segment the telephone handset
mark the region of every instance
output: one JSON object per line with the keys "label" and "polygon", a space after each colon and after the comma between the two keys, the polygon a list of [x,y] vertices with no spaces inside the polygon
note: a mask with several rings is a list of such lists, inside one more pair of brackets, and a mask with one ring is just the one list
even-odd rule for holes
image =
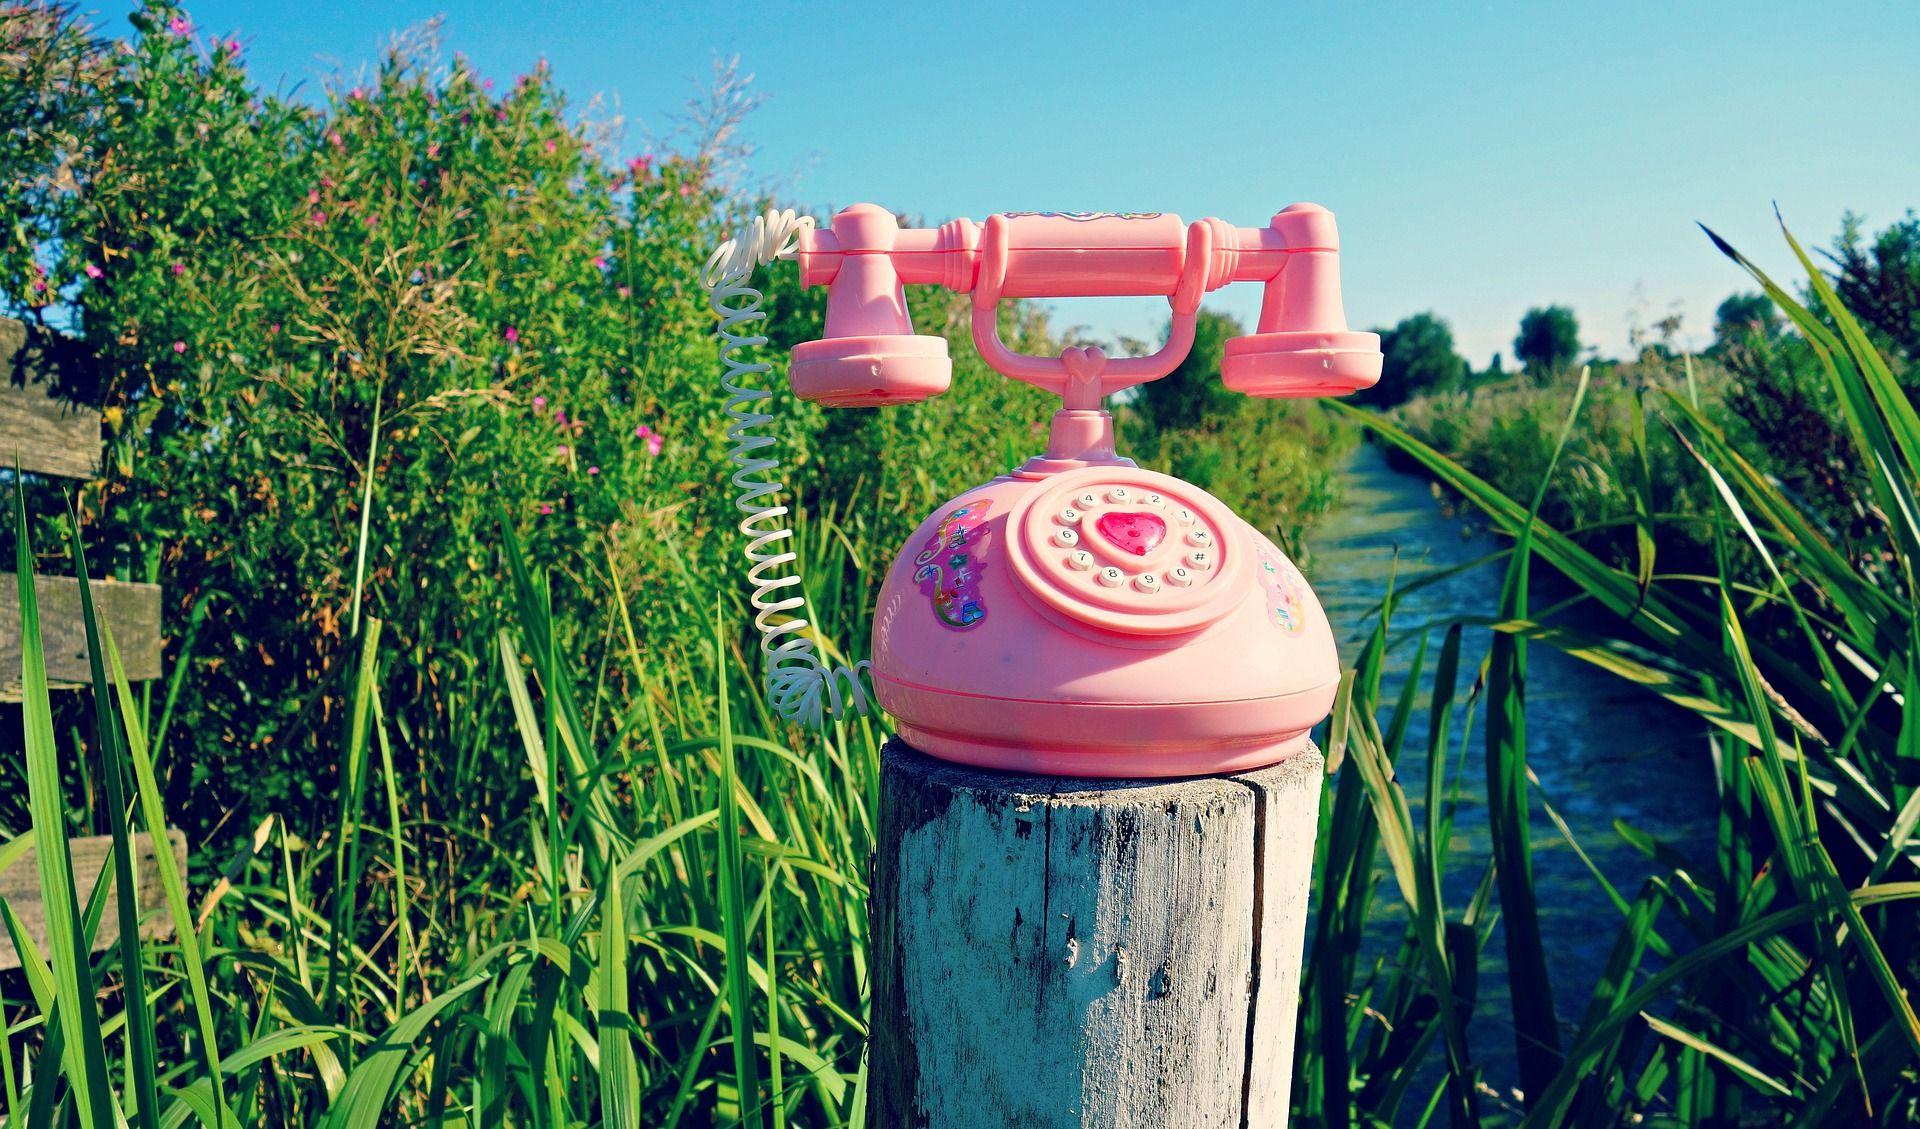
{"label": "telephone handset", "polygon": [[[1204,490],[1118,456],[1105,396],[1168,375],[1190,351],[1200,298],[1233,281],[1261,282],[1266,290],[1256,331],[1227,342],[1221,377],[1229,388],[1260,397],[1339,395],[1376,383],[1381,366],[1378,335],[1348,330],[1340,296],[1335,219],[1322,207],[1296,203],[1258,229],[1156,213],[1012,213],[906,230],[884,209],[864,203],[839,212],[825,231],[790,211],[767,213],[710,257],[703,277],[720,325],[735,484],[771,703],[782,716],[807,723],[869,707],[865,679],[908,741],[934,756],[987,767],[1065,775],[1152,777],[1246,770],[1291,756],[1330,708],[1339,673],[1330,626],[1302,575],[1277,547]],[[807,623],[768,436],[757,430],[772,418],[755,406],[770,393],[741,381],[770,367],[742,355],[767,339],[749,331],[766,316],[747,278],[755,266],[795,259],[803,284],[829,287],[824,337],[794,347],[788,377],[798,396],[835,407],[911,403],[946,390],[952,367],[945,338],[913,334],[902,285],[930,283],[972,296],[972,341],[991,368],[1061,396],[1043,453],[937,508],[910,537],[882,583],[869,660],[838,668],[821,659]],[[1000,340],[995,312],[1002,298],[1164,295],[1172,312],[1168,342],[1148,357],[1113,358],[1097,347],[1070,348],[1056,358],[1016,354]]]}

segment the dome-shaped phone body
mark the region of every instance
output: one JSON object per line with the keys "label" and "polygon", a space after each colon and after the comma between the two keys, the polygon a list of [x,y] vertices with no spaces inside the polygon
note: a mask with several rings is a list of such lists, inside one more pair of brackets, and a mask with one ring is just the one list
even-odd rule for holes
{"label": "dome-shaped phone body", "polygon": [[876,694],[910,744],[946,759],[1004,770],[1099,777],[1160,777],[1241,771],[1276,762],[1299,750],[1331,707],[1339,678],[1338,656],[1326,617],[1300,572],[1278,548],[1205,491],[1170,476],[1118,464],[1045,475],[999,477],[941,506],[916,531],[884,580],[874,624],[872,670]]}

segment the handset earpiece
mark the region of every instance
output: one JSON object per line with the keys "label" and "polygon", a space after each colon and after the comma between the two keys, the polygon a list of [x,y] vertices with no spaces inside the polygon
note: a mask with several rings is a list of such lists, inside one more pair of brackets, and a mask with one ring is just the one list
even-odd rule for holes
{"label": "handset earpiece", "polygon": [[1239,229],[1241,260],[1271,262],[1275,271],[1265,278],[1265,292],[1256,332],[1231,339],[1226,343],[1221,378],[1230,389],[1262,398],[1292,398],[1347,394],[1373,385],[1380,377],[1383,361],[1378,334],[1348,330],[1340,288],[1338,235],[1333,214],[1319,205],[1293,204],[1273,217],[1267,229]]}
{"label": "handset earpiece", "polygon": [[917,402],[944,391],[950,383],[952,364],[945,337],[914,334],[894,253],[899,227],[894,215],[875,205],[859,203],[836,214],[828,231],[802,231],[797,253],[803,285],[827,285],[828,295],[824,337],[793,348],[788,378],[800,398],[839,408]]}

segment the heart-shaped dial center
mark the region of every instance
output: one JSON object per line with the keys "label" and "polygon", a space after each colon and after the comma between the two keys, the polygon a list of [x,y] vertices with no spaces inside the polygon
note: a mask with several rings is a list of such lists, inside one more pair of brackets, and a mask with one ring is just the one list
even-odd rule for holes
{"label": "heart-shaped dial center", "polygon": [[1103,538],[1122,551],[1138,556],[1144,556],[1158,546],[1164,539],[1167,527],[1164,519],[1154,513],[1136,512],[1107,512],[1098,517],[1096,527]]}

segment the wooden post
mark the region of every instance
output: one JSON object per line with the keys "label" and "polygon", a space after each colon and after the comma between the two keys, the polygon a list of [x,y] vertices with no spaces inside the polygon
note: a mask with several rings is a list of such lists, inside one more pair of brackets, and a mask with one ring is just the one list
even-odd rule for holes
{"label": "wooden post", "polygon": [[894,741],[885,748],[872,912],[874,940],[869,1123],[889,1129],[1002,1129],[1006,1126],[1120,1129],[1265,1129],[1286,1123],[1296,1009],[1323,760],[1313,747],[1278,766],[1237,776],[1142,782],[1050,778],[985,772],[937,761]]}

